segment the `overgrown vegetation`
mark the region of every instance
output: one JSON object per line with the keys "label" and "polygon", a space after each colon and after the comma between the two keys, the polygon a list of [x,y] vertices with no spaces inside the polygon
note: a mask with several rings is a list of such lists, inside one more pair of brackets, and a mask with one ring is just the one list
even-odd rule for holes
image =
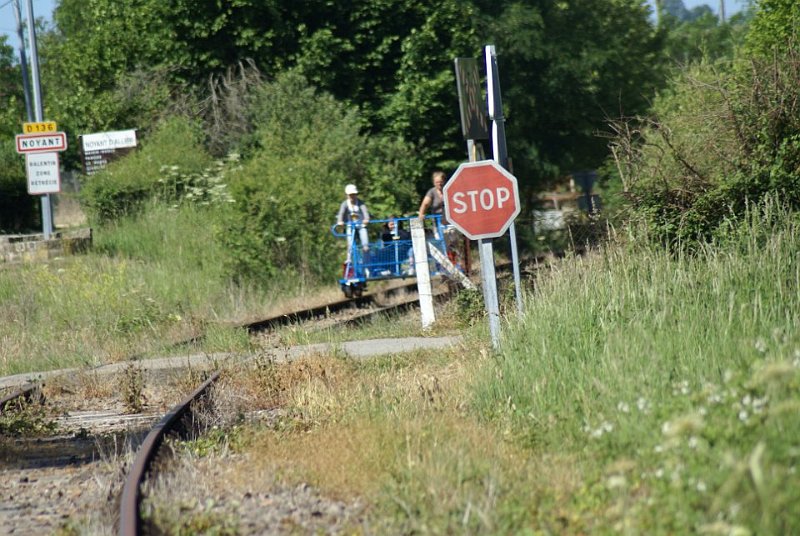
{"label": "overgrown vegetation", "polygon": [[[798,14],[796,5],[770,1],[760,2],[742,53],[721,61],[701,61],[677,72],[669,87],[658,96],[648,116],[613,124],[617,136],[610,147],[634,217],[647,223],[653,238],[669,245],[707,240],[727,233],[729,217],[740,217],[749,203],[758,202],[768,196],[779,196],[789,207],[797,208],[800,203],[798,178],[800,174],[800,111],[796,91],[800,78],[800,51],[797,38],[790,29]],[[783,36],[778,48],[773,33]]]}
{"label": "overgrown vegetation", "polygon": [[540,283],[524,320],[510,329],[495,364],[486,368],[474,398],[480,412],[534,452],[572,454],[580,465],[583,482],[566,507],[583,519],[570,527],[572,533],[625,526],[636,532],[680,533],[716,530],[745,530],[768,535],[797,532],[796,518],[781,514],[782,507],[797,500],[797,456],[793,446],[800,438],[796,416],[800,378],[799,302],[796,290],[800,275],[797,254],[800,219],[782,206],[769,202],[752,208],[726,240],[705,246],[695,254],[670,254],[632,234],[628,247],[613,247],[591,257],[564,265],[563,271]]}
{"label": "overgrown vegetation", "polygon": [[[346,500],[368,500],[368,526],[390,533],[511,533],[544,531],[564,534],[609,533],[788,534],[799,530],[790,506],[798,500],[798,466],[800,361],[798,285],[800,268],[796,257],[800,220],[783,206],[767,203],[751,210],[735,236],[690,255],[672,255],[636,236],[592,256],[563,262],[560,268],[541,278],[524,318],[507,329],[499,355],[474,340],[461,350],[400,355],[364,362],[323,357],[282,366],[269,361],[261,378],[269,387],[270,401],[283,401],[286,410],[263,429],[236,430],[236,445],[225,443],[239,454],[227,466],[226,489],[268,494],[273,487],[309,483],[328,496]],[[222,455],[212,448],[203,455]]]}
{"label": "overgrown vegetation", "polygon": [[356,182],[375,217],[411,209],[413,201],[413,183],[407,179],[416,172],[411,147],[397,140],[361,135],[362,120],[354,108],[344,106],[327,94],[318,92],[297,74],[290,73],[257,88],[251,111],[257,126],[253,155],[229,181],[233,201],[224,215],[221,239],[231,256],[233,277],[264,281],[282,274],[312,284],[324,276],[331,278],[338,265],[330,260],[340,257],[342,244],[331,239],[329,228],[344,197],[344,184]]}

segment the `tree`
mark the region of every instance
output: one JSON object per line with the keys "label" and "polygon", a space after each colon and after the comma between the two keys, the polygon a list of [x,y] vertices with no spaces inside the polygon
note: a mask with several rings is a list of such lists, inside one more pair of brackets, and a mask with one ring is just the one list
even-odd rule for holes
{"label": "tree", "polygon": [[665,53],[672,66],[682,66],[694,61],[704,60],[711,61],[726,58],[732,58],[735,50],[744,40],[750,19],[746,13],[738,13],[723,24],[710,10],[696,17],[683,21],[669,17],[664,19],[663,29],[667,32],[665,47]]}
{"label": "tree", "polygon": [[22,88],[20,67],[14,63],[13,48],[7,44],[5,36],[0,36],[0,232],[20,232],[30,230],[37,225],[36,197],[27,194],[23,157],[16,153],[15,148],[14,136],[20,133],[21,124],[24,120],[24,98]]}
{"label": "tree", "polygon": [[664,34],[655,30],[649,21],[649,9],[643,0],[627,0],[555,2],[529,0],[505,3],[490,31],[497,45],[502,87],[507,108],[507,126],[509,155],[513,157],[516,175],[530,185],[564,171],[598,167],[606,154],[606,142],[598,136],[608,118],[645,111],[657,87],[664,83],[659,61]]}
{"label": "tree", "polygon": [[798,32],[800,25],[800,3],[794,0],[757,0],[755,8],[755,14],[751,25],[751,29],[747,36],[747,48],[751,54],[770,57],[775,53],[781,53],[789,41],[796,42],[800,39]]}

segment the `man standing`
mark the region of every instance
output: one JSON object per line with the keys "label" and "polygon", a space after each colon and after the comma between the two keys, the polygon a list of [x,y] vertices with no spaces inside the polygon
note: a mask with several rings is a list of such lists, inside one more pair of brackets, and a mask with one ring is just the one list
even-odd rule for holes
{"label": "man standing", "polygon": [[[443,215],[444,209],[443,187],[446,181],[446,174],[442,171],[438,170],[433,172],[432,177],[433,187],[428,190],[424,197],[420,206],[418,216],[422,221],[429,209],[432,215]],[[443,221],[442,223],[447,223]]]}

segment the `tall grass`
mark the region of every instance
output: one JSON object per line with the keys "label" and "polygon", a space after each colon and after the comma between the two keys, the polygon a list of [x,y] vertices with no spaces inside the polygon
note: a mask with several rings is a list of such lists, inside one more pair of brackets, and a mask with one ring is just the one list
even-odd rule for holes
{"label": "tall grass", "polygon": [[744,221],[735,222],[724,240],[692,254],[674,254],[644,246],[631,235],[626,246],[611,246],[594,256],[563,264],[562,270],[540,283],[521,322],[508,326],[501,353],[475,386],[474,403],[482,415],[500,422],[532,449],[580,454],[586,486],[586,495],[574,498],[572,508],[591,509],[599,526],[629,527],[633,533],[750,530],[771,535],[800,532],[799,519],[780,510],[800,499],[798,466],[800,387],[800,223],[797,216],[769,202],[749,211]]}
{"label": "tall grass", "polygon": [[[229,277],[226,266],[227,257],[217,238],[215,208],[186,203],[174,206],[153,203],[141,212],[95,229],[93,253],[40,264],[10,266],[0,271],[0,375],[74,366],[95,365],[163,351],[168,343],[199,333],[215,323],[225,324],[272,313],[291,297],[312,294],[314,290],[288,278],[279,277],[258,283],[237,283]],[[227,339],[241,342],[241,337],[221,337],[218,328],[216,341]]]}

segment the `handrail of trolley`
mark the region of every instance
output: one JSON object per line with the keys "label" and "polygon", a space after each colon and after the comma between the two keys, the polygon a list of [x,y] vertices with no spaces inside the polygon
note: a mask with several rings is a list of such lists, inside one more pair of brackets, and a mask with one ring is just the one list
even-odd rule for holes
{"label": "handrail of trolley", "polygon": [[[347,232],[338,231],[339,227],[345,229],[349,226],[354,230],[362,225],[361,221],[353,221],[340,224],[333,224],[330,228],[331,232],[334,237],[345,238],[348,236]],[[397,218],[375,219],[370,219],[367,225],[385,223],[392,221],[398,222],[405,221],[409,221],[416,217],[395,217]],[[433,221],[436,228],[442,228],[441,220],[442,216],[438,214],[425,216],[425,220]]]}

